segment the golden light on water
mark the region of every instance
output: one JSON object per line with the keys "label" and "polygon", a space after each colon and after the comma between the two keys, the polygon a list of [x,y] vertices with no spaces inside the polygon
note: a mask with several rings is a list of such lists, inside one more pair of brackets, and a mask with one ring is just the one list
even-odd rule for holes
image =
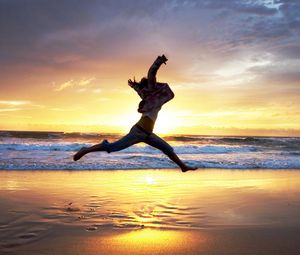
{"label": "golden light on water", "polygon": [[155,229],[146,229],[144,230],[139,230],[130,232],[123,235],[118,236],[117,239],[120,242],[125,242],[130,244],[131,245],[138,245],[136,246],[142,245],[146,246],[151,245],[149,246],[156,245],[162,245],[167,242],[171,243],[170,244],[170,245],[174,245],[180,239],[180,235],[176,235],[176,231],[162,231]]}
{"label": "golden light on water", "polygon": [[[196,233],[192,231],[182,231],[162,229],[140,229],[142,230],[127,231],[123,231],[119,234],[114,231],[109,231],[107,235],[91,236],[83,240],[82,245],[87,254],[100,254],[94,251],[102,251],[101,254],[124,254],[128,255],[135,254],[185,254],[188,246],[188,249],[193,254],[197,254],[208,245],[209,237],[203,233],[199,232]],[[104,246],[106,250],[102,250]]]}
{"label": "golden light on water", "polygon": [[[260,214],[259,208],[255,210],[254,204],[264,203],[264,197],[273,192],[276,199],[270,201],[270,209],[275,211],[282,206],[286,194],[292,191],[294,195],[298,193],[299,178],[297,172],[273,171],[232,171],[228,170],[220,171],[207,171],[201,170],[183,175],[180,171],[156,170],[127,171],[77,172],[32,172],[28,173],[16,172],[12,175],[6,172],[1,173],[0,187],[3,192],[15,191],[14,195],[21,193],[23,201],[40,201],[42,196],[44,202],[51,206],[52,203],[59,204],[63,215],[69,202],[78,209],[78,216],[83,216],[88,224],[91,209],[96,209],[97,214],[101,215],[105,212],[111,215],[103,221],[112,224],[124,227],[128,224],[137,227],[162,227],[181,228],[209,224],[207,220],[213,217],[215,223],[222,224],[229,221],[233,224],[242,224]],[[221,206],[231,211],[236,209],[236,214],[244,216],[237,218],[227,218],[228,215],[218,213]],[[251,214],[239,211],[241,201]],[[90,224],[97,224],[97,218],[91,217]],[[198,219],[193,217],[198,214],[208,216]],[[261,194],[253,200],[253,194]],[[258,220],[268,220],[263,217]],[[104,220],[100,216],[99,222]],[[89,205],[94,205],[90,209]],[[189,208],[194,208],[191,212]]]}
{"label": "golden light on water", "polygon": [[152,176],[146,176],[145,179],[146,179],[146,183],[150,185],[156,184],[156,182]]}
{"label": "golden light on water", "polygon": [[[249,226],[279,226],[286,225],[291,226],[298,223],[300,172],[289,170],[283,171],[211,170],[207,171],[203,170],[184,174],[178,171],[171,170],[105,171],[80,171],[76,172],[54,171],[23,172],[19,171],[2,171],[0,182],[0,197],[3,208],[10,208],[1,212],[4,219],[11,219],[13,211],[26,213],[30,213],[30,220],[34,221],[37,228],[42,229],[47,233],[48,229],[58,228],[56,233],[60,233],[61,228],[69,229],[70,233],[79,232],[84,237],[80,246],[87,250],[86,254],[98,254],[87,251],[92,250],[97,251],[105,246],[106,255],[111,250],[118,251],[122,254],[132,254],[126,251],[134,251],[138,254],[151,254],[151,251],[166,250],[179,254],[184,248],[195,249],[195,254],[204,247],[209,245],[209,236],[204,232],[208,229]],[[75,253],[76,245],[73,241],[71,246]],[[197,235],[193,235],[193,231],[197,231]]]}
{"label": "golden light on water", "polygon": [[191,249],[196,243],[198,251],[201,249],[201,245],[205,245],[206,240],[205,236],[200,234],[197,236],[197,240],[195,240],[195,237],[189,233],[171,230],[145,229],[125,233],[114,237],[113,241],[116,245],[120,245],[125,247],[129,247],[137,253],[135,254],[140,254],[149,253],[149,251],[156,249],[160,246],[162,251],[167,248],[172,250],[177,253],[181,251],[185,247],[188,239],[188,241]]}

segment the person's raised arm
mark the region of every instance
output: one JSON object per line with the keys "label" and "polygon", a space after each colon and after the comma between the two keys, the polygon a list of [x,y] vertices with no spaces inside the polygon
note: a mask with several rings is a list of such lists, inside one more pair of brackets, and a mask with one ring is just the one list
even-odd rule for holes
{"label": "person's raised arm", "polygon": [[148,87],[151,91],[155,86],[156,82],[156,74],[159,68],[164,62],[165,65],[168,60],[165,56],[166,55],[161,55],[163,56],[158,56],[154,62],[151,66],[148,72],[147,79],[148,77]]}
{"label": "person's raised arm", "polygon": [[138,84],[135,80],[135,77],[133,81],[130,79],[128,81],[128,85],[136,91],[141,98],[143,97],[142,94],[142,92],[140,88],[139,83]]}

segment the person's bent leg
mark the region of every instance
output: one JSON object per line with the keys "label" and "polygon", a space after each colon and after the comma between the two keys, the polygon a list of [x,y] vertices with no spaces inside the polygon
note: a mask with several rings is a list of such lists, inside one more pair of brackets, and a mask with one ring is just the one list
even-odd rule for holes
{"label": "person's bent leg", "polygon": [[186,164],[181,160],[180,159],[174,151],[174,150],[168,143],[158,136],[153,133],[151,135],[147,137],[147,138],[144,142],[151,146],[156,148],[160,150],[166,155],[181,168],[182,172],[185,172],[191,170],[195,170],[198,168],[190,166]]}
{"label": "person's bent leg", "polygon": [[90,147],[82,147],[73,157],[74,161],[78,160],[85,155],[92,152],[103,151],[110,153],[110,152],[119,151],[129,147],[132,145],[137,143],[141,141],[139,135],[134,131],[136,131],[133,127],[128,134],[123,137],[119,140],[112,143],[110,143],[106,140],[105,140],[101,143],[94,145]]}

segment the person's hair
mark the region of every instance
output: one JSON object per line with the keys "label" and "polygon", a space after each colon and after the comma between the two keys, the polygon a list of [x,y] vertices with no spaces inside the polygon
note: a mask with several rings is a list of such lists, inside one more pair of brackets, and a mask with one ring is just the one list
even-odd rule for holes
{"label": "person's hair", "polygon": [[148,81],[149,80],[145,77],[143,77],[139,83],[140,90],[141,89],[142,89],[146,87],[147,87]]}

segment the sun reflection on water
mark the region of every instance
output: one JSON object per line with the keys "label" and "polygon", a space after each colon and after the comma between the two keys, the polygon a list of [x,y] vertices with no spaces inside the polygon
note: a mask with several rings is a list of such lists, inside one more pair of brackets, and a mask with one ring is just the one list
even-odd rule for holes
{"label": "sun reflection on water", "polygon": [[150,185],[156,184],[156,182],[152,176],[146,176],[145,179],[146,179],[146,183]]}
{"label": "sun reflection on water", "polygon": [[[167,248],[178,252],[186,246],[187,238],[191,246],[193,246],[195,242],[193,236],[188,233],[183,232],[174,230],[150,229],[141,229],[143,230],[138,230],[124,233],[115,237],[113,242],[121,246],[125,247],[129,247],[137,253],[135,254],[145,254],[154,249],[156,250],[160,247],[162,251]],[[206,238],[199,233],[197,240],[198,249],[205,244]]]}
{"label": "sun reflection on water", "polygon": [[[138,171],[118,171],[68,172],[64,171],[28,172],[2,172],[0,183],[0,197],[14,199],[14,208],[22,204],[22,208],[36,208],[43,221],[80,226],[84,229],[89,228],[101,228],[105,226],[127,229],[156,228],[181,229],[198,229],[218,225],[270,224],[288,222],[292,224],[299,220],[295,215],[298,209],[298,201],[300,178],[299,171],[234,171],[226,170],[220,171],[204,170],[183,174],[179,171],[165,170],[140,170]],[[263,207],[268,200],[268,208]],[[280,217],[280,221],[275,220]]]}

